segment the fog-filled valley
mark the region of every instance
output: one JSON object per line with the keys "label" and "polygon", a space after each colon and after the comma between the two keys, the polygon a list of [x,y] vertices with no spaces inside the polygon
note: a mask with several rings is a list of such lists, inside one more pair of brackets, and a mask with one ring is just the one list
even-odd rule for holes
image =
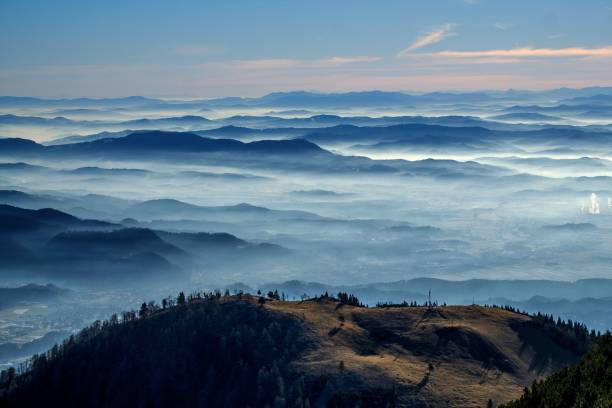
{"label": "fog-filled valley", "polygon": [[297,92],[271,94],[260,98],[230,98],[180,101],[137,97],[110,99],[49,99],[0,97],[0,291],[7,291],[0,298],[0,364],[9,365],[42,350],[94,320],[182,290],[265,291],[277,289],[290,299],[341,291],[353,293],[371,306],[379,302],[426,301],[429,294],[439,302],[505,304],[584,322],[590,328],[603,331],[612,328],[612,281],[610,277],[612,234],[612,88],[586,88],[533,91],[409,94],[394,92],[360,92],[340,94]]}

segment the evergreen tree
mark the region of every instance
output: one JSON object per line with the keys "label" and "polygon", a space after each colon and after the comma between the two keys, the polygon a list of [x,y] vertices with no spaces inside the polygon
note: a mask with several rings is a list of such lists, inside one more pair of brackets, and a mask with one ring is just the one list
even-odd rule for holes
{"label": "evergreen tree", "polygon": [[146,317],[148,314],[148,310],[147,303],[143,302],[139,311],[139,317],[142,318]]}
{"label": "evergreen tree", "polygon": [[180,306],[182,306],[186,304],[186,300],[184,292],[180,291],[178,296],[177,299],[177,304]]}

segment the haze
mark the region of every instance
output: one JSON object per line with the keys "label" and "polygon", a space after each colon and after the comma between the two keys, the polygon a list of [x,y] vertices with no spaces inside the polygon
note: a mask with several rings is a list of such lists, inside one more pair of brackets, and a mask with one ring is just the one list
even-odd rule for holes
{"label": "haze", "polygon": [[424,301],[432,289],[438,301],[461,304],[496,302],[581,321],[598,330],[612,329],[612,282],[610,276],[612,233],[612,11],[609,2],[504,2],[451,0],[425,3],[387,2],[383,8],[368,2],[264,2],[185,2],[181,8],[155,2],[85,4],[80,2],[31,3],[3,1],[0,9],[0,125],[0,285],[11,301],[0,302],[0,364],[12,365],[46,348],[98,318],[180,290],[281,290],[291,298],[345,290],[369,304],[388,301]]}

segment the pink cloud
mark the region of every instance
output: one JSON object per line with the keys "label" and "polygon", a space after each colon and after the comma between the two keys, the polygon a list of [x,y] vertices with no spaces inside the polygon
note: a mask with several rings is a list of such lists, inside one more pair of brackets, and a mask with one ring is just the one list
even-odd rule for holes
{"label": "pink cloud", "polygon": [[260,69],[268,70],[269,69],[281,69],[297,67],[301,64],[301,60],[289,59],[259,59],[255,60],[245,60],[237,61],[236,65],[238,68],[259,70]]}
{"label": "pink cloud", "polygon": [[304,60],[298,59],[260,59],[235,61],[225,63],[240,69],[251,70],[271,70],[301,68],[331,68],[344,65],[353,64],[374,62],[382,59],[381,57],[371,56],[353,56],[349,57],[339,56],[323,59]]}
{"label": "pink cloud", "polygon": [[480,58],[493,57],[504,58],[508,57],[513,58],[527,58],[532,57],[541,58],[578,57],[612,57],[612,46],[604,46],[606,47],[592,48],[574,47],[553,49],[551,48],[536,48],[528,47],[509,49],[500,49],[477,51],[443,51],[425,54],[429,56],[457,58]]}
{"label": "pink cloud", "polygon": [[357,56],[353,57],[333,57],[328,59],[320,60],[323,63],[331,65],[340,65],[357,63],[368,62],[374,62],[378,61],[382,59],[381,57],[371,56]]}

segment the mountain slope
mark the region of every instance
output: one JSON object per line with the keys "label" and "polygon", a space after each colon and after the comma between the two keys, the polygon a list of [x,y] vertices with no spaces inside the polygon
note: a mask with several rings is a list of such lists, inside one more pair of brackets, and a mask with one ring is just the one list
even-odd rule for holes
{"label": "mountain slope", "polygon": [[566,368],[543,381],[534,383],[523,395],[520,399],[504,405],[505,408],[525,408],[534,407],[565,408],[584,407],[603,408],[612,406],[612,336],[609,332],[601,338],[599,342],[579,363]]}
{"label": "mountain slope", "polygon": [[78,256],[88,256],[94,253],[101,252],[107,252],[111,253],[115,256],[126,256],[135,252],[145,252],[149,251],[165,255],[180,255],[182,251],[178,248],[162,240],[152,230],[137,228],[126,228],[109,231],[70,231],[59,234],[52,238],[47,244],[48,248],[56,253],[61,252],[68,252],[78,254]]}
{"label": "mountain slope", "polygon": [[[527,316],[500,309],[455,306],[432,309],[416,307],[363,308],[326,297],[299,302],[267,301],[262,305],[251,296],[221,297],[208,293],[181,304],[161,310],[150,305],[142,309],[143,319],[124,313],[125,322],[112,321],[94,325],[43,358],[35,359],[33,371],[15,379],[4,374],[0,395],[10,389],[5,406],[35,406],[42,402],[58,406],[280,406],[416,406],[482,407],[490,397],[504,402],[519,396],[523,388],[534,380],[576,360],[578,356],[558,342],[555,334],[539,330],[535,320]],[[536,331],[538,343],[520,333],[528,327]],[[549,359],[541,362],[542,351]]]}
{"label": "mountain slope", "polygon": [[48,235],[62,230],[71,229],[89,229],[93,230],[114,228],[117,225],[101,221],[80,219],[64,212],[51,208],[44,208],[36,210],[25,209],[4,204],[0,204],[0,236],[11,234],[15,234],[31,232],[43,232]]}
{"label": "mountain slope", "polygon": [[[424,307],[382,308],[360,308],[324,300],[317,302],[274,302],[268,307],[301,316],[315,330],[318,346],[298,363],[309,372],[335,372],[342,360],[345,372],[357,386],[350,387],[341,377],[337,385],[359,393],[365,390],[394,388],[400,406],[484,406],[490,396],[499,401],[507,400],[520,393],[524,385],[541,376],[546,375],[580,357],[560,342],[555,333],[544,330],[531,317],[503,310],[469,306],[453,306],[430,310]],[[529,336],[534,330],[539,336]]]}
{"label": "mountain slope", "polygon": [[[66,344],[61,357],[53,358],[24,380],[23,387],[19,387],[9,401],[0,401],[1,406],[35,406],[43,401],[50,406],[124,407],[134,406],[244,406],[248,403],[259,406],[274,403],[275,398],[289,398],[290,394],[298,394],[299,382],[294,386],[290,380],[287,362],[305,347],[299,337],[302,331],[300,322],[287,316],[268,313],[251,303],[210,301],[163,311],[150,317],[121,324],[110,324],[87,331]],[[86,382],[81,376],[89,372]]]}

